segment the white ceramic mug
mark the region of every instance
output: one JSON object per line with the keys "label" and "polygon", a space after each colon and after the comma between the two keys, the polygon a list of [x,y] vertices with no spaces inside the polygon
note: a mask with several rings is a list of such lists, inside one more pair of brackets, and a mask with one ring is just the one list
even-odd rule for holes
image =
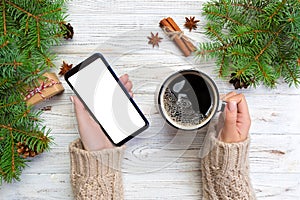
{"label": "white ceramic mug", "polygon": [[220,101],[218,89],[213,80],[206,74],[197,70],[190,69],[176,72],[167,77],[156,91],[155,98],[155,102],[157,109],[166,121],[173,127],[184,130],[194,130],[199,129],[207,124],[211,120],[218,110]]}

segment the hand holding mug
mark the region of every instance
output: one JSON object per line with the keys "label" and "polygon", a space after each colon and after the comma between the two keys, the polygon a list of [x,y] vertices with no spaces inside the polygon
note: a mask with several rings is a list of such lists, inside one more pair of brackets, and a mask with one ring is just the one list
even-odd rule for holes
{"label": "hand holding mug", "polygon": [[228,102],[224,110],[225,114],[225,120],[224,125],[219,136],[219,139],[224,142],[230,143],[241,142],[247,139],[251,123],[250,115],[245,97],[243,94],[238,94],[234,92],[231,92],[226,95],[224,101]]}

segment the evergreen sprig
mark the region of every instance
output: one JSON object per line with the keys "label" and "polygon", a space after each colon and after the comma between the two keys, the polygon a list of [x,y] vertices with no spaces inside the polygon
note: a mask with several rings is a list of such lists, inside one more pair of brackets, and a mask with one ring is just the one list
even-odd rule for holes
{"label": "evergreen sprig", "polygon": [[205,43],[201,43],[196,53],[196,57],[211,57],[216,58],[216,63],[218,66],[218,73],[220,77],[226,77],[233,76],[232,78],[240,80],[248,84],[255,86],[262,81],[268,87],[274,87],[278,78],[282,77],[290,86],[293,84],[297,86],[300,84],[300,0],[284,0],[280,1],[274,0],[267,1],[263,0],[214,0],[207,3],[203,6],[203,14],[207,20],[207,24],[205,25],[206,35],[210,38],[211,42]]}
{"label": "evergreen sprig", "polygon": [[62,36],[65,32],[64,20],[66,16],[65,0],[1,0],[0,5],[0,104],[0,186],[3,181],[10,182],[14,180],[20,180],[21,171],[26,165],[27,160],[17,154],[17,143],[22,142],[31,149],[39,153],[48,150],[53,138],[49,136],[50,130],[43,125],[40,117],[41,111],[35,111],[25,104],[24,97],[28,88],[32,88],[37,86],[37,80],[44,77],[41,75],[55,65],[51,62],[55,57],[49,48],[54,45],[59,43]]}

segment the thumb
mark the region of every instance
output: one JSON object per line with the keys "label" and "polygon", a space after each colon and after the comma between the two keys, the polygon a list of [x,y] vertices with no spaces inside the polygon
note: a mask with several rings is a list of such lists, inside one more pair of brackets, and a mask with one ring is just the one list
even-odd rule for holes
{"label": "thumb", "polygon": [[220,136],[220,139],[225,142],[231,142],[237,135],[237,125],[236,127],[237,119],[237,102],[233,101],[229,101],[225,109],[225,119],[223,129]]}

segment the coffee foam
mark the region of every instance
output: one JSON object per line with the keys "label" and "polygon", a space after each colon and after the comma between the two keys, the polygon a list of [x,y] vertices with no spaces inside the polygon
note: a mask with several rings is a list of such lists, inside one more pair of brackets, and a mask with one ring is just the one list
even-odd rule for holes
{"label": "coffee foam", "polygon": [[[219,95],[214,84],[211,79],[210,79],[196,71],[191,71],[186,74],[193,74],[198,76],[205,81],[207,89],[209,90],[211,102],[211,106],[206,113],[201,113],[199,108],[194,109],[196,105],[190,105],[192,104],[190,100],[187,96],[173,93],[170,85],[174,80],[183,75],[184,74],[179,74],[171,76],[165,83],[161,91],[160,101],[161,103],[161,109],[162,113],[169,123],[178,128],[186,130],[192,130],[197,129],[205,125],[213,116],[217,108],[218,97],[217,100],[215,97]],[[215,88],[211,89],[213,85]],[[193,90],[194,95],[196,91]],[[188,87],[192,88],[190,85]],[[187,81],[188,84],[190,83]]]}

